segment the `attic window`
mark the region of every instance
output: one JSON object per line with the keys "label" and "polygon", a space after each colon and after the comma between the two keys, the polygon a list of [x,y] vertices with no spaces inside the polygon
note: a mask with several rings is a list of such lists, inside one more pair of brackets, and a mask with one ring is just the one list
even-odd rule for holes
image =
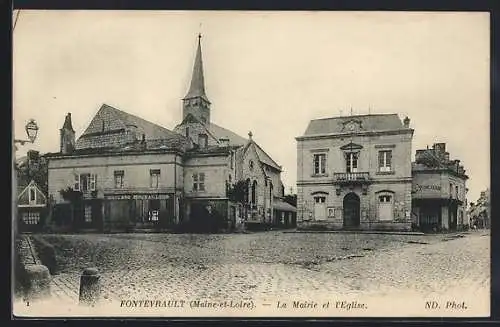
{"label": "attic window", "polygon": [[34,187],[30,187],[29,190],[29,204],[36,204],[36,191]]}
{"label": "attic window", "polygon": [[208,143],[208,136],[205,134],[199,134],[198,139],[198,143],[201,148],[207,147]]}

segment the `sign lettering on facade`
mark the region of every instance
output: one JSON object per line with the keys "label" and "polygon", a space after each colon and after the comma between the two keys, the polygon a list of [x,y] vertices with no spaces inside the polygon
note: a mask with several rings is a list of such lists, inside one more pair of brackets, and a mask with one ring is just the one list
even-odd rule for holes
{"label": "sign lettering on facade", "polygon": [[165,194],[137,194],[133,195],[127,194],[129,195],[110,195],[106,196],[107,199],[114,200],[129,200],[133,199],[140,200],[164,199],[169,199],[169,196]]}
{"label": "sign lettering on facade", "polygon": [[414,187],[414,192],[420,192],[423,190],[428,190],[441,191],[441,186],[439,185],[433,184],[429,185],[425,185],[415,184]]}

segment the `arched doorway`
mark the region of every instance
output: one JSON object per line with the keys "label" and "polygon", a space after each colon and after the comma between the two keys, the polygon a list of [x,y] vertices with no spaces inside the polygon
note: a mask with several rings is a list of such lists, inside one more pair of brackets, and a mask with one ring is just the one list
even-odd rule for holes
{"label": "arched doorway", "polygon": [[360,200],[359,196],[352,192],[347,194],[344,198],[343,203],[343,228],[356,228],[360,226]]}

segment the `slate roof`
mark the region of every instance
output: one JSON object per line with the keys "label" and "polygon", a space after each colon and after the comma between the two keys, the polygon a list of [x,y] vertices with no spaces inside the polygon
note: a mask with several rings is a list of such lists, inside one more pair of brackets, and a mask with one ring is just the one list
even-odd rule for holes
{"label": "slate roof", "polygon": [[231,141],[229,141],[230,145],[237,145],[242,146],[246,144],[248,140],[245,138],[229,130],[218,125],[213,123],[209,123],[208,126],[206,126],[209,131],[215,136],[219,139],[223,138],[227,138]]}
{"label": "slate roof", "polygon": [[83,139],[94,138],[93,143],[98,143],[99,148],[105,148],[111,145],[108,138],[104,136],[114,131],[126,130],[128,126],[135,126],[137,135],[140,140],[143,133],[146,140],[161,140],[177,144],[182,143],[187,141],[185,137],[156,124],[106,104],[103,104],[83,134],[79,138],[76,143],[76,149],[87,148]]}
{"label": "slate roof", "polygon": [[205,92],[204,80],[203,63],[202,59],[201,42],[201,35],[199,35],[198,40],[198,45],[195,59],[193,69],[192,77],[190,87],[188,92],[184,99],[188,99],[197,97],[201,97],[208,102],[209,102]]}
{"label": "slate roof", "polygon": [[369,131],[377,131],[396,130],[404,128],[402,122],[397,114],[373,114],[369,115],[358,115],[326,118],[311,120],[304,134],[305,135],[332,134],[339,133],[343,133],[343,127],[345,123],[351,120],[357,120],[361,122],[362,126],[362,130]]}
{"label": "slate roof", "polygon": [[284,211],[288,211],[295,212],[297,211],[296,207],[295,207],[285,201],[279,200],[273,203],[273,209]]}

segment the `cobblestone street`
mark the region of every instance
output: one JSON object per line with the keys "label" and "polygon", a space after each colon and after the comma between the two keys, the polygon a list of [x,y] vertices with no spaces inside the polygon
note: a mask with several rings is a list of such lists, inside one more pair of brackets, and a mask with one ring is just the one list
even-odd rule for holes
{"label": "cobblestone street", "polygon": [[62,300],[76,303],[78,299],[79,279],[82,270],[87,267],[96,267],[101,271],[102,298],[108,301],[143,297],[154,298],[172,298],[247,299],[262,300],[297,296],[314,298],[334,294],[374,294],[383,295],[394,291],[413,290],[426,295],[436,293],[440,294],[459,289],[464,290],[489,289],[489,234],[478,232],[459,237],[451,235],[396,235],[329,233],[299,233],[265,232],[267,233],[211,235],[137,234],[93,235],[48,235],[43,238],[56,246],[60,270],[53,278],[52,293]]}

